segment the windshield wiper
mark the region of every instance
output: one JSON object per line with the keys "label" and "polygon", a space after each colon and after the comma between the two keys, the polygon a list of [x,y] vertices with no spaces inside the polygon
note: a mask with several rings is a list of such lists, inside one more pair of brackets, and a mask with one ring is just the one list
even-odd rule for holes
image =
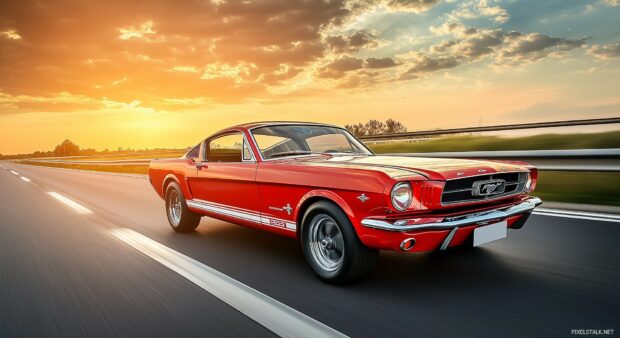
{"label": "windshield wiper", "polygon": [[289,151],[279,152],[269,155],[269,158],[273,158],[286,156],[303,155],[314,154],[310,151],[300,150],[295,150],[293,151]]}
{"label": "windshield wiper", "polygon": [[269,158],[280,157],[286,156],[305,155],[330,155],[323,153],[319,153],[307,150],[292,150],[288,151],[282,151],[278,153],[274,153],[270,155],[269,154]]}

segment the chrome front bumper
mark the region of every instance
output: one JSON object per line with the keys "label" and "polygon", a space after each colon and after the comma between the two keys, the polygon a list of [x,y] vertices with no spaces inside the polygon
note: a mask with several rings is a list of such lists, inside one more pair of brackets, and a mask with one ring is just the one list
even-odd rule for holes
{"label": "chrome front bumper", "polygon": [[534,197],[510,207],[463,215],[452,217],[446,217],[442,222],[419,224],[407,225],[408,219],[401,220],[397,220],[392,223],[385,220],[367,218],[362,220],[361,224],[366,227],[389,231],[396,231],[401,232],[419,230],[442,230],[455,228],[475,224],[483,223],[498,219],[504,219],[508,217],[530,212],[536,207],[542,204],[542,199]]}

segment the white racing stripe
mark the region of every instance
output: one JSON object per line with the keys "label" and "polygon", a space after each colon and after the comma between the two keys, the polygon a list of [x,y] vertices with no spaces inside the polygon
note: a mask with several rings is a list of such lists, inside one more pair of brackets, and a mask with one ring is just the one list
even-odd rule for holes
{"label": "white racing stripe", "polygon": [[9,171],[15,175],[19,175],[19,173],[15,171],[11,171],[13,170]]}
{"label": "white racing stripe", "polygon": [[26,177],[22,176],[20,176],[20,180],[21,179],[26,182],[31,182],[31,180]]}
{"label": "white racing stripe", "polygon": [[114,236],[177,273],[231,306],[277,335],[284,337],[346,337],[345,335],[286,305],[279,302],[216,270],[165,246],[139,233],[127,228],[118,228],[110,230]]}
{"label": "white racing stripe", "polygon": [[554,217],[558,217],[576,219],[589,220],[620,223],[620,215],[619,215],[585,212],[569,211],[565,210],[547,209],[540,208],[533,211],[533,214],[536,215]]}
{"label": "white racing stripe", "polygon": [[81,214],[92,214],[92,211],[89,209],[70,199],[55,192],[48,192],[47,194],[69,207],[75,211]]}

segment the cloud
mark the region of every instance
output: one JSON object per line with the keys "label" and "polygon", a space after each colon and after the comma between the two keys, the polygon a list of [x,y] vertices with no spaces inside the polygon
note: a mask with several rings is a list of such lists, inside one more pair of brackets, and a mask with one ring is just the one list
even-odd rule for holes
{"label": "cloud", "polygon": [[468,19],[475,19],[483,17],[488,17],[493,21],[499,23],[504,23],[509,21],[509,14],[505,8],[493,4],[499,2],[498,0],[477,0],[475,1],[467,1],[460,4],[449,16],[451,20],[458,21],[459,18]]}
{"label": "cloud", "polygon": [[8,30],[0,32],[0,35],[3,36],[8,39],[14,40],[18,40],[22,38],[15,29],[12,29]]}
{"label": "cloud", "polygon": [[597,58],[606,60],[607,59],[615,58],[620,56],[620,43],[613,43],[609,44],[599,45],[594,45],[588,48],[588,53],[589,53]]}
{"label": "cloud", "polygon": [[453,68],[458,66],[461,62],[455,57],[445,57],[445,56],[433,58],[428,56],[422,55],[413,61],[408,63],[409,68],[406,72],[401,75],[400,79],[405,80],[418,78],[422,74],[427,73]]}
{"label": "cloud", "polygon": [[377,46],[377,42],[374,35],[367,31],[363,30],[355,33],[349,36],[328,36],[325,41],[329,48],[339,53],[348,52],[355,52],[363,48],[369,48]]}
{"label": "cloud", "polygon": [[390,11],[394,11],[420,13],[425,12],[441,2],[440,0],[349,0],[347,6],[351,11],[351,12],[357,15],[361,13],[371,11],[377,7],[382,7]]}
{"label": "cloud", "polygon": [[382,58],[374,58],[370,57],[372,58],[367,58],[365,61],[365,68],[372,69],[379,69],[395,67],[401,64],[402,63],[398,62],[392,58],[388,57]]}
{"label": "cloud", "polygon": [[119,28],[119,39],[124,40],[136,39],[140,39],[148,35],[153,35],[157,33],[153,28],[154,24],[152,19],[141,24],[137,27],[132,26],[127,28]]}
{"label": "cloud", "polygon": [[347,72],[362,69],[364,66],[364,60],[352,57],[343,57],[333,61],[321,68],[319,72],[319,76],[325,78],[331,78],[333,79],[340,78]]}
{"label": "cloud", "polygon": [[620,0],[602,0],[603,3],[610,6],[620,6]]}
{"label": "cloud", "polygon": [[585,38],[579,39],[570,39],[554,37],[538,33],[523,34],[515,32],[505,33],[505,44],[497,57],[496,62],[500,64],[519,64],[519,63],[536,61],[552,55],[569,51],[574,49],[583,47],[585,44]]}

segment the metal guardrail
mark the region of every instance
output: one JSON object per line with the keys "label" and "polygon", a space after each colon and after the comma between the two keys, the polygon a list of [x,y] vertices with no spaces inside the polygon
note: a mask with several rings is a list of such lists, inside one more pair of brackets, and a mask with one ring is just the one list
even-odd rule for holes
{"label": "metal guardrail", "polygon": [[591,125],[614,124],[620,123],[620,117],[612,118],[589,119],[546,122],[490,126],[472,127],[448,129],[443,129],[397,133],[359,136],[358,138],[364,141],[405,139],[429,136],[481,132],[510,130],[531,129],[543,128],[560,127],[580,126]]}
{"label": "metal guardrail", "polygon": [[[420,157],[443,158],[478,159],[505,160],[524,161],[532,164],[544,171],[568,171],[591,172],[620,172],[620,149],[614,148],[612,149],[588,149],[566,150],[535,150],[513,151],[484,151],[462,152],[416,153],[406,153],[382,154],[383,155],[411,156]],[[151,159],[131,159],[127,160],[109,160],[105,161],[85,160],[35,160],[40,162],[70,164],[116,166],[129,165],[146,166],[150,163]]]}

